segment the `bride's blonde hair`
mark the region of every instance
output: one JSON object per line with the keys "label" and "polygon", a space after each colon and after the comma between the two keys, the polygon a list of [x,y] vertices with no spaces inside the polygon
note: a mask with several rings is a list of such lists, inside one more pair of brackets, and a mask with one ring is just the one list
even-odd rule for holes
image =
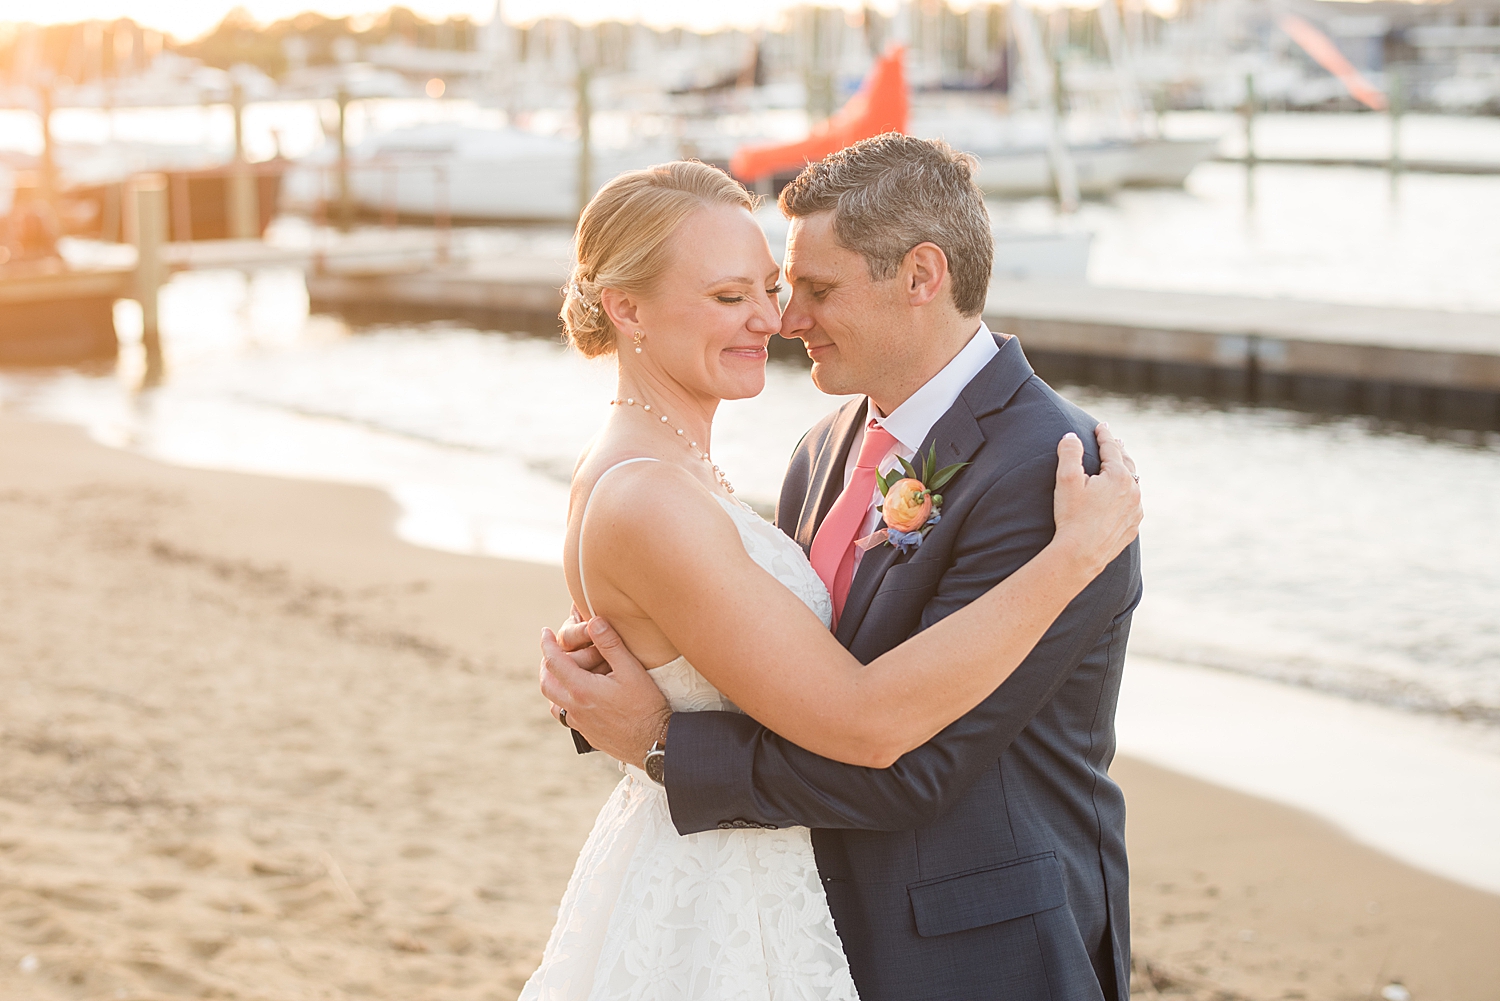
{"label": "bride's blonde hair", "polygon": [[613,288],[631,295],[647,292],[668,265],[668,239],[691,213],[706,205],[735,205],[753,211],[757,201],[742,185],[720,169],[688,159],[626,172],[606,183],[589,202],[580,217],[575,234],[576,262],[559,315],[569,342],[587,358],[615,352],[619,333],[599,302],[604,288]]}

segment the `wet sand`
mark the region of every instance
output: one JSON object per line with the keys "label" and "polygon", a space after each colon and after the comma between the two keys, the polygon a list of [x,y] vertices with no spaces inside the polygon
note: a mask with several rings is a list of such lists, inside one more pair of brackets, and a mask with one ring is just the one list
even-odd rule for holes
{"label": "wet sand", "polygon": [[[375,490],[174,468],[92,444],[72,428],[0,420],[0,918],[0,998],[513,998],[538,957],[574,856],[616,775],[599,760],[579,759],[535,692],[536,631],[560,619],[569,603],[557,568],[419,550],[394,538],[395,505]],[[1500,900],[1395,863],[1302,814],[1128,760],[1116,767],[1129,796],[1138,992],[1143,997],[1368,998],[1399,979],[1418,1001],[1492,998],[1500,975]]]}

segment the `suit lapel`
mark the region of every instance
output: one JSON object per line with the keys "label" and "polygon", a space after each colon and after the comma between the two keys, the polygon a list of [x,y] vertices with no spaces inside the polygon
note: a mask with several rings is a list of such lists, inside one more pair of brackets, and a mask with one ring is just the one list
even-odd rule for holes
{"label": "suit lapel", "polygon": [[844,471],[850,449],[863,423],[868,401],[847,404],[841,411],[819,446],[808,481],[808,501],[802,506],[794,538],[805,552],[809,554],[816,530],[844,487]]}
{"label": "suit lapel", "polygon": [[[935,424],[922,444],[918,455],[925,455],[929,448],[936,446],[938,468],[957,463],[969,462],[986,440],[978,419],[1001,409],[1033,373],[1015,338],[997,339],[1000,351],[965,388],[953,405]],[[836,632],[837,637],[846,648],[851,644],[886,572],[897,563],[901,554],[893,546],[883,545],[866,552],[857,569]],[[949,493],[963,489],[964,471],[960,471],[944,492]]]}

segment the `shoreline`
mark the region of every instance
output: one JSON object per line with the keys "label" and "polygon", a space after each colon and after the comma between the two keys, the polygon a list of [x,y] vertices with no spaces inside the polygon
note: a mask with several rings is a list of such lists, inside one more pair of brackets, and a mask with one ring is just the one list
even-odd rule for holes
{"label": "shoreline", "polygon": [[[575,854],[616,774],[574,754],[535,692],[535,631],[565,614],[568,599],[557,567],[423,549],[396,538],[397,503],[375,489],[179,467],[90,441],[80,429],[0,416],[0,531],[8,550],[0,588],[10,613],[0,630],[0,682],[12,696],[0,762],[0,997],[246,997],[303,994],[399,996],[433,990],[452,998],[512,998],[539,955]],[[1114,770],[1127,792],[1139,996],[1365,997],[1398,980],[1417,998],[1485,999],[1500,976],[1500,898],[1420,871],[1364,846],[1307,814],[1122,756]]]}

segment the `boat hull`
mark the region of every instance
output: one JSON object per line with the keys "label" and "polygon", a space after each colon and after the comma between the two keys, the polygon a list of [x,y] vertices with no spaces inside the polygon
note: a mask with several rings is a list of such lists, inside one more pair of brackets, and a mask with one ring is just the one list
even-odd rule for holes
{"label": "boat hull", "polygon": [[[1010,197],[1025,197],[1053,194],[1055,187],[1051,165],[1045,149],[999,150],[976,153],[980,161],[975,183],[988,194]],[[1093,197],[1107,196],[1125,184],[1131,166],[1132,150],[1123,144],[1091,147],[1075,147],[1070,151],[1076,171],[1080,194]]]}
{"label": "boat hull", "polygon": [[1134,144],[1124,183],[1130,186],[1176,187],[1183,185],[1190,172],[1199,164],[1213,155],[1218,145],[1218,139],[1180,140],[1158,138],[1142,140]]}

